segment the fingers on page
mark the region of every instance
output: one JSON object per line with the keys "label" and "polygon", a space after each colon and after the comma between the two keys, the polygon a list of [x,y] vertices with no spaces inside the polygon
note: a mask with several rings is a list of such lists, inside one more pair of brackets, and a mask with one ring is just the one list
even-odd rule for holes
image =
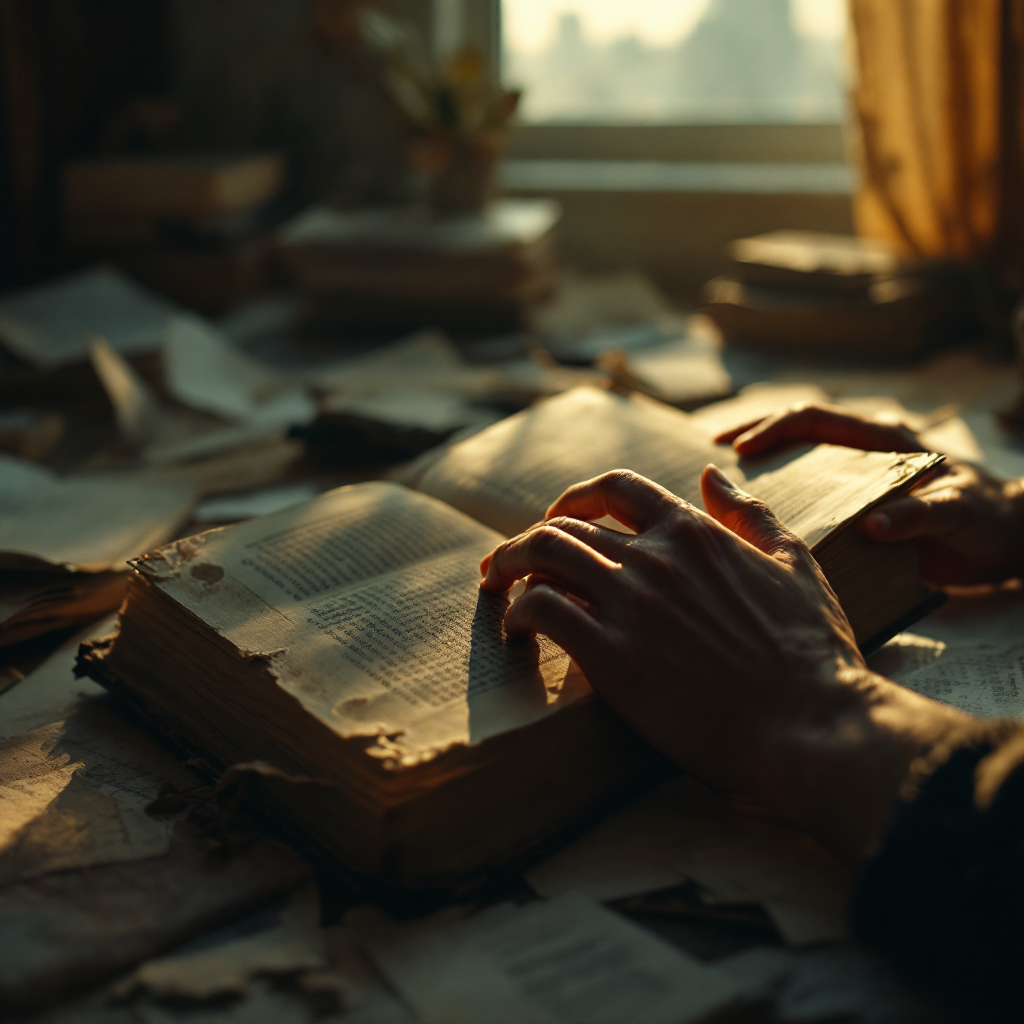
{"label": "fingers on page", "polygon": [[734,439],[734,447],[741,455],[753,456],[784,444],[801,443],[826,443],[867,450],[907,452],[923,450],[921,444],[907,428],[900,425],[880,423],[840,407],[805,403],[777,413]]}
{"label": "fingers on page", "polygon": [[650,528],[680,504],[680,500],[660,486],[632,471],[617,469],[568,488],[547,511],[546,519],[562,516],[583,520],[594,520],[609,515],[637,532]]}
{"label": "fingers on page", "polygon": [[748,420],[741,424],[730,428],[717,434],[714,438],[715,444],[727,444],[731,443],[738,437],[760,424],[770,417],[759,417],[757,418]]}
{"label": "fingers on page", "polygon": [[482,585],[487,590],[505,591],[516,581],[537,572],[550,578],[566,589],[591,602],[594,592],[600,592],[610,570],[618,569],[618,565],[582,541],[552,526],[546,526],[511,539],[498,547],[492,554]]}
{"label": "fingers on page", "polygon": [[615,562],[620,562],[629,543],[630,535],[623,534],[603,526],[564,516],[558,516],[548,521],[547,525],[560,530],[585,543],[601,554]]}
{"label": "fingers on page", "polygon": [[505,618],[506,631],[512,634],[529,634],[542,633],[559,645],[578,662],[593,650],[594,646],[600,639],[600,628],[592,616],[569,597],[548,584],[542,584],[530,588],[508,608]]}

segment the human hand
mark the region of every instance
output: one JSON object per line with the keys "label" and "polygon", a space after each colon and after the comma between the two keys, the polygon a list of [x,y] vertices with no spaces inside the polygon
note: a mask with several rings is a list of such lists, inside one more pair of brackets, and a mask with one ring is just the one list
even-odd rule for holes
{"label": "human hand", "polygon": [[[548,511],[546,522],[500,545],[481,565],[486,590],[506,591],[518,579],[528,579],[527,588],[505,614],[510,633],[545,633],[575,658],[593,687],[632,728],[682,768],[715,789],[750,795],[851,857],[870,850],[908,765],[936,731],[960,714],[892,684],[868,672],[844,614],[806,545],[782,526],[764,504],[737,489],[714,467],[706,468],[702,482],[707,515],[639,475],[619,470],[569,488]],[[633,537],[590,523],[608,513],[637,532]]]}
{"label": "human hand", "polygon": [[[938,586],[996,583],[1024,574],[1024,490],[1019,480],[1003,481],[968,463],[950,458],[914,490],[871,511],[859,524],[866,536],[879,541],[918,540],[919,567],[925,580]],[[741,456],[757,456],[787,443],[827,443],[868,450],[891,451],[919,451],[925,449],[911,429],[890,418],[864,416],[840,407],[810,404],[801,404],[724,432],[715,439],[719,443],[731,443]]]}

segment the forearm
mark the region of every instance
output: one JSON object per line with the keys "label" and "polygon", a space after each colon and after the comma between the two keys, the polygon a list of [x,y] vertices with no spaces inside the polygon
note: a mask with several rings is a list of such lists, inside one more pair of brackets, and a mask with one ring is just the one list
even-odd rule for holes
{"label": "forearm", "polygon": [[971,718],[959,711],[909,691],[860,666],[839,663],[829,699],[819,703],[813,714],[795,717],[774,732],[766,758],[760,798],[849,861],[857,862],[875,850],[885,823],[914,763],[964,728]]}
{"label": "forearm", "polygon": [[878,851],[862,865],[852,893],[851,920],[855,934],[930,988],[942,992],[973,1020],[999,1021],[1024,1020],[1024,854],[1024,727],[1017,721],[972,719],[915,763],[894,805]]}

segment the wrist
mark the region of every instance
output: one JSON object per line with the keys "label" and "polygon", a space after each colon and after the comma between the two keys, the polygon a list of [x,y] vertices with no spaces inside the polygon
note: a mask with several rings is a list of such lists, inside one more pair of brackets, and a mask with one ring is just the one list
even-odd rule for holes
{"label": "wrist", "polygon": [[964,713],[909,691],[860,666],[839,662],[831,672],[827,697],[817,711],[777,732],[769,763],[776,766],[769,793],[764,798],[805,831],[850,862],[864,858],[876,848],[896,798],[915,761],[968,720]]}

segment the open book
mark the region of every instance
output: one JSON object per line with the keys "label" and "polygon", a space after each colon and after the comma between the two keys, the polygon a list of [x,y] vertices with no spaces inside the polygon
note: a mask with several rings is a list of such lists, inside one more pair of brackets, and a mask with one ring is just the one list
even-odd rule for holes
{"label": "open book", "polygon": [[258,777],[266,805],[313,844],[361,875],[384,877],[404,887],[460,889],[532,854],[644,777],[658,763],[655,755],[611,714],[564,652],[547,638],[508,640],[502,632],[505,597],[480,591],[478,561],[506,536],[537,521],[566,485],[617,466],[633,468],[698,504],[700,471],[712,459],[776,508],[786,523],[812,545],[864,641],[895,631],[930,598],[905,550],[862,540],[851,524],[867,507],[915,482],[941,459],[938,455],[867,453],[823,446],[755,468],[739,466],[682,413],[651,400],[582,387],[487,428],[419,466],[414,488],[383,482],[345,487],[272,515],[176,542],[136,561],[117,636],[85,649],[83,668],[218,768],[241,764]]}

